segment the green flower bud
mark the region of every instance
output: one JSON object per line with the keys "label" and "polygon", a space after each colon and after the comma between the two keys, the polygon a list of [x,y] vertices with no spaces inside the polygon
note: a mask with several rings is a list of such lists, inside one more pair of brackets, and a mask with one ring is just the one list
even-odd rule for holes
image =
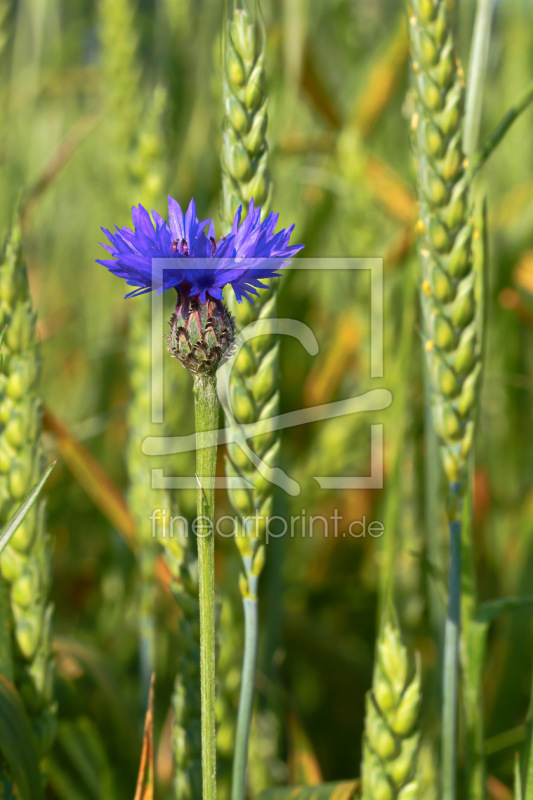
{"label": "green flower bud", "polygon": [[195,298],[178,297],[178,304],[170,322],[169,351],[179,362],[193,374],[205,374],[214,373],[234,340],[234,324],[231,316],[221,301],[208,297],[204,303]]}

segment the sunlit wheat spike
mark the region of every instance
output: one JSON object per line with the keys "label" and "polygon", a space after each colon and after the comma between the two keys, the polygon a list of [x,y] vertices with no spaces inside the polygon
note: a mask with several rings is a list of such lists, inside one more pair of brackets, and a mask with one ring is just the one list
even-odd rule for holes
{"label": "sunlit wheat spike", "polygon": [[264,36],[257,8],[254,19],[246,7],[233,8],[228,21],[224,43],[224,62],[223,89],[224,110],[222,160],[223,183],[221,217],[229,229],[240,204],[247,208],[252,197],[256,206],[266,207],[269,203],[271,189],[268,160],[268,147],[266,139],[268,98],[264,89],[265,68],[264,63]]}
{"label": "sunlit wheat spike", "polygon": [[[264,32],[257,3],[252,14],[245,4],[231,3],[223,42],[223,94],[224,112],[221,162],[222,176],[221,218],[225,229],[230,230],[236,212],[241,204],[245,213],[252,197],[256,207],[261,206],[263,219],[269,211],[271,192],[266,134],[268,98],[264,88],[265,76],[265,49]],[[275,415],[279,407],[278,345],[273,337],[261,336],[240,350],[232,371],[233,412],[238,423],[245,423]],[[252,463],[236,444],[227,447],[226,472],[229,477],[243,477],[253,486],[253,490],[228,490],[230,502],[237,513],[242,517],[250,514],[265,518],[272,512],[272,487],[260,477]],[[259,575],[262,563],[258,546],[263,530],[260,521],[252,533],[242,528],[237,540],[245,572],[241,577],[240,587],[244,597],[256,598],[257,576],[252,575],[253,570]],[[237,330],[258,319],[275,317],[277,280],[271,282],[271,291],[262,292],[253,304],[238,304],[231,292],[227,296],[229,309],[234,316]],[[257,455],[271,467],[276,467],[279,445],[279,434],[272,432],[249,442]],[[227,692],[219,697],[219,717],[221,730],[233,730],[231,705],[222,708]],[[240,780],[234,773],[233,781]]]}
{"label": "sunlit wheat spike", "polygon": [[426,339],[425,349],[431,385],[435,425],[440,440],[445,472],[451,484],[463,484],[467,456],[471,447],[474,412],[481,365],[479,337],[477,327],[472,245],[474,233],[472,221],[471,195],[462,141],[464,90],[463,72],[455,54],[444,0],[417,0],[411,4],[409,23],[411,42],[411,60],[416,110],[412,119],[413,152],[416,163],[420,216],[417,224],[422,268],[421,297]]}
{"label": "sunlit wheat spike", "polygon": [[419,797],[417,762],[420,737],[418,721],[421,698],[419,662],[412,664],[395,623],[386,622],[378,639],[372,689],[367,695],[362,768],[363,800],[414,800]]}
{"label": "sunlit wheat spike", "polygon": [[[223,134],[222,164],[223,178],[221,215],[226,228],[230,229],[235,212],[242,203],[244,210],[252,196],[256,206],[261,205],[264,215],[268,211],[271,187],[268,170],[268,149],[265,136],[267,120],[267,97],[264,91],[264,45],[262,27],[245,8],[236,8],[228,21],[225,39],[224,104],[225,112]],[[238,423],[251,422],[277,413],[279,402],[278,379],[278,345],[270,336],[258,338],[240,351],[232,371],[233,410]],[[259,478],[254,466],[236,444],[228,445],[227,474],[232,477],[241,475],[255,487],[253,491],[229,490],[230,501],[240,516],[257,513],[262,516],[269,515],[272,499],[271,485]],[[228,294],[228,303],[238,330],[254,320],[275,317],[276,291],[263,292],[252,304],[239,304]],[[251,444],[257,454],[270,466],[275,466],[279,447],[279,437],[275,431],[255,439]],[[259,525],[256,534],[262,533]]]}
{"label": "sunlit wheat spike", "polygon": [[[15,222],[8,236],[0,265],[0,317],[4,332],[0,373],[0,524],[5,524],[42,473],[40,374],[41,370],[40,348],[35,327],[36,323],[22,251],[20,228]],[[44,753],[49,749],[55,733],[56,707],[53,697],[53,663],[51,655],[52,609],[50,601],[52,542],[46,530],[44,502],[40,501],[31,510],[0,557],[1,577],[9,586],[13,636],[14,680],[33,725],[40,752]]]}

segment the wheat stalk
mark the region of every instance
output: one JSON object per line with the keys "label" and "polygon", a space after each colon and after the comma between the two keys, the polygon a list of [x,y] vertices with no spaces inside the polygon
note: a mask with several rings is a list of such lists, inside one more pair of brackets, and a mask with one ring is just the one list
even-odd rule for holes
{"label": "wheat stalk", "polygon": [[475,415],[481,368],[479,321],[476,308],[472,245],[474,236],[470,179],[463,148],[464,98],[463,72],[455,54],[445,0],[415,0],[411,5],[410,16],[411,60],[416,110],[412,118],[413,149],[416,164],[420,217],[417,225],[420,259],[422,267],[421,302],[424,325],[426,359],[429,378],[434,423],[448,485],[447,504],[450,529],[450,574],[449,605],[445,633],[442,762],[443,799],[454,798],[456,790],[458,654],[459,650],[462,502],[468,479],[468,460],[472,449]]}
{"label": "wheat stalk", "polygon": [[[261,205],[263,217],[268,213],[271,193],[266,135],[268,98],[264,89],[265,68],[264,33],[256,8],[256,18],[244,7],[231,7],[224,42],[224,68],[223,89],[224,111],[222,157],[222,183],[221,216],[224,227],[229,230],[239,206],[247,209],[252,197],[256,207]],[[242,524],[236,539],[244,569],[240,583],[245,619],[245,645],[234,757],[232,792],[232,800],[240,800],[245,795],[246,765],[253,700],[253,690],[257,653],[257,586],[264,559],[259,543],[263,530],[261,522],[250,528]],[[269,337],[260,337],[240,350],[232,371],[233,410],[238,423],[251,422],[276,414],[279,404],[278,377],[278,344]],[[229,499],[236,512],[242,517],[249,515],[268,516],[272,508],[272,487],[259,477],[253,465],[236,444],[229,444],[225,471],[229,477],[243,477],[254,487],[252,491],[229,490]],[[254,304],[238,304],[232,296],[227,299],[238,330],[256,320],[275,316],[276,294],[274,284],[272,290],[261,294]],[[255,453],[272,468],[276,465],[280,438],[275,431],[250,442]]]}

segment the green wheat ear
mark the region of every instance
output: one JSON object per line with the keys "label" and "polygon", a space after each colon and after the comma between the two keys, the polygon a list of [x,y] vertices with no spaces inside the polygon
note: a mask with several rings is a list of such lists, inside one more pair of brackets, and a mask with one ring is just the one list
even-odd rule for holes
{"label": "green wheat ear", "polygon": [[225,227],[229,230],[239,206],[247,207],[253,197],[256,207],[260,205],[266,209],[270,202],[271,188],[268,164],[268,147],[266,139],[268,97],[264,89],[265,70],[264,37],[260,21],[252,18],[246,7],[234,9],[228,22],[224,45],[223,99],[224,111],[222,153],[222,199],[221,218]]}
{"label": "green wheat ear", "polygon": [[362,768],[362,800],[413,800],[419,796],[417,760],[420,740],[420,733],[417,726],[421,699],[419,660],[413,665],[403,644],[396,622],[386,621],[378,639],[372,689],[367,695]]}
{"label": "green wheat ear", "polygon": [[[271,190],[266,135],[268,98],[264,88],[265,76],[265,36],[256,3],[254,18],[245,5],[232,4],[225,31],[223,57],[223,94],[224,112],[221,163],[222,173],[221,220],[225,230],[230,231],[236,211],[242,205],[244,218],[252,197],[256,208],[261,205],[263,218],[269,213]],[[243,477],[253,489],[228,489],[230,503],[242,521],[236,539],[243,565],[240,585],[246,622],[245,652],[241,682],[241,695],[234,753],[232,797],[237,797],[244,790],[246,759],[253,691],[253,677],[257,648],[257,585],[265,554],[259,544],[264,531],[264,519],[272,513],[272,486],[263,480],[238,445],[230,443],[227,447],[226,472],[229,477]],[[232,369],[230,389],[234,416],[240,425],[276,415],[279,407],[278,342],[272,337],[260,336],[240,349]],[[235,319],[237,331],[257,320],[275,317],[277,281],[272,281],[271,286],[251,303],[238,304],[232,292],[227,295],[228,306]],[[276,466],[279,452],[279,437],[276,431],[251,440],[250,445],[259,458],[272,468]],[[243,524],[242,518],[255,515],[259,518],[252,532]],[[224,715],[232,717],[232,709],[228,706]],[[233,726],[223,722],[222,730]]]}
{"label": "green wheat ear", "polygon": [[426,336],[425,350],[431,383],[434,420],[441,447],[444,467],[449,483],[464,490],[468,456],[472,445],[475,406],[481,367],[480,345],[476,321],[475,276],[473,267],[472,244],[474,233],[469,181],[463,149],[463,129],[464,83],[462,69],[455,54],[444,0],[413,0],[409,19],[416,111],[412,118],[413,151],[416,162],[420,217],[417,227],[419,236],[422,271],[421,300]]}
{"label": "green wheat ear", "polygon": [[[36,332],[36,317],[33,311],[25,263],[23,259],[19,224],[15,222],[8,236],[0,266],[0,325],[5,328],[0,372],[0,525],[4,525],[18,507],[22,499],[38,480],[43,470],[43,454],[41,442],[41,426],[42,408],[39,392],[41,369],[40,348]],[[40,500],[30,511],[0,557],[1,579],[8,585],[13,639],[14,680],[32,723],[40,753],[44,754],[49,749],[55,733],[56,705],[53,699],[53,662],[51,652],[52,622],[52,606],[49,601],[51,577],[52,542],[45,526],[45,504]]]}
{"label": "green wheat ear", "polygon": [[[262,30],[245,8],[234,10],[225,39],[224,105],[225,109],[222,156],[222,201],[221,216],[225,229],[231,229],[234,214],[242,203],[244,216],[252,196],[256,207],[261,205],[263,216],[268,213],[271,189],[268,167],[268,148],[265,136],[267,120],[267,97],[264,91],[264,46]],[[278,373],[278,343],[267,336],[258,338],[240,350],[231,373],[233,409],[238,423],[243,424],[276,414],[279,406]],[[227,450],[226,469],[228,476],[244,478],[253,486],[253,490],[228,490],[231,505],[241,517],[257,514],[264,518],[272,512],[272,492],[269,483],[260,479],[253,465],[237,444],[229,444]],[[228,293],[228,305],[239,329],[258,319],[267,319],[275,316],[277,281],[273,281],[271,287],[252,303],[237,303],[232,292]],[[276,465],[279,447],[279,437],[275,431],[253,439],[251,445],[258,456],[271,467]],[[237,536],[237,543],[244,557],[254,559],[259,538],[263,532],[259,523],[254,530],[254,536]]]}

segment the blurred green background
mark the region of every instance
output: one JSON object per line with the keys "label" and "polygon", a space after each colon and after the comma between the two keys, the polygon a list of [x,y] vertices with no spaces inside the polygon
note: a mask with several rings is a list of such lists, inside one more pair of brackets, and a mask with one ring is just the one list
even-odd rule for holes
{"label": "blurred green background", "polygon": [[[399,615],[408,643],[420,651],[425,675],[425,727],[429,740],[438,726],[438,635],[443,608],[438,569],[446,566],[445,524],[428,526],[426,519],[423,390],[413,237],[416,214],[409,144],[406,20],[401,4],[382,0],[264,0],[273,204],[282,225],[296,224],[295,241],[306,243],[305,256],[376,256],[385,258],[385,372],[383,380],[369,381],[369,285],[363,276],[350,280],[317,272],[288,274],[281,283],[278,314],[307,321],[320,341],[320,353],[311,359],[294,343],[282,343],[282,411],[343,399],[381,385],[393,392],[391,409],[288,430],[283,435],[282,466],[302,484],[301,496],[277,498],[278,514],[332,514],[336,507],[345,519],[381,520],[386,527],[383,539],[321,538],[286,537],[269,545],[261,592],[262,635],[258,692],[260,757],[251,758],[258,788],[265,769],[276,782],[358,777],[365,691],[370,687],[380,582],[393,567]],[[164,215],[167,192],[186,205],[193,194],[201,217],[219,218],[221,107],[220,63],[224,8],[220,0],[100,0],[1,0],[0,5],[0,222],[4,230],[23,191],[24,247],[43,346],[46,443],[50,454],[59,452],[60,462],[48,484],[49,527],[55,537],[54,594],[60,731],[48,765],[51,798],[132,798],[139,759],[144,709],[138,681],[138,573],[127,538],[135,535],[123,498],[127,491],[124,455],[129,384],[126,356],[130,306],[148,299],[123,300],[124,286],[93,260],[102,257],[100,225],[127,224],[132,204],[143,200],[135,178],[146,166],[130,161],[131,141],[139,124],[145,129],[138,157],[149,163],[148,185],[156,207]],[[533,445],[531,431],[533,335],[533,112],[531,108],[516,124],[484,170],[478,191],[488,193],[490,240],[487,349],[474,486],[476,566],[481,600],[530,592],[533,551]],[[531,617],[526,609],[499,619],[491,629],[485,687],[490,783],[494,798],[507,798],[515,748],[524,737],[531,682]],[[503,0],[496,5],[482,127],[487,134],[533,75],[533,4],[524,0]],[[169,703],[179,642],[179,612],[163,587],[158,596],[156,719],[158,779],[162,798],[170,782]],[[231,541],[219,541],[217,567],[219,594],[226,602],[221,620],[221,681],[233,687],[242,645],[236,551]],[[385,490],[319,493],[314,474],[366,474],[369,469],[369,423],[385,424]],[[192,432],[190,379],[183,371],[166,400],[178,432]],[[461,56],[466,63],[475,5],[467,0],[454,10]],[[117,110],[115,87],[132,96],[130,106]],[[183,509],[192,514],[191,497],[183,497]],[[222,492],[218,509],[228,509]]]}

